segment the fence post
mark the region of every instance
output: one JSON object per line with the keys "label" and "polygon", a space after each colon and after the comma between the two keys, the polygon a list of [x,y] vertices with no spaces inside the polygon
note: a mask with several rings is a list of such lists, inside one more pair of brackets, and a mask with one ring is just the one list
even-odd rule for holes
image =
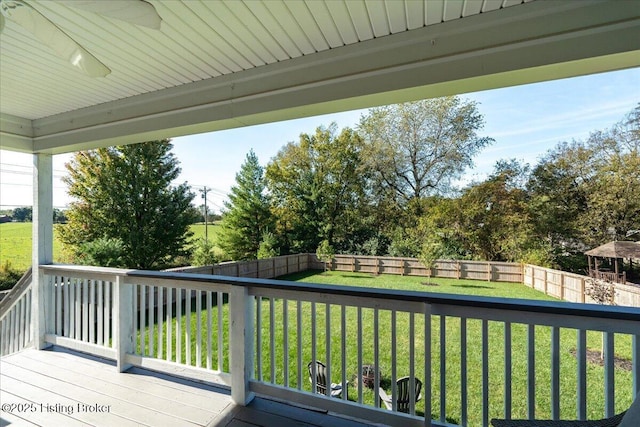
{"label": "fence post", "polygon": [[546,269],[543,270],[544,274],[544,291],[545,295],[548,295],[548,282],[547,284],[548,278],[548,273]]}
{"label": "fence post", "polygon": [[565,299],[565,275],[563,271],[560,275],[560,299],[563,300]]}
{"label": "fence post", "polygon": [[115,332],[114,343],[117,346],[116,351],[116,366],[119,372],[125,372],[131,365],[125,362],[127,353],[132,353],[134,341],[133,320],[134,313],[133,302],[133,289],[134,285],[125,283],[123,276],[117,275],[114,284],[115,286],[114,291],[115,311],[113,328]]}
{"label": "fence post", "polygon": [[489,281],[490,282],[492,278],[492,266],[491,262],[487,262],[487,281]]}
{"label": "fence post", "polygon": [[249,295],[249,288],[242,286],[234,286],[230,293],[229,309],[230,323],[230,341],[231,395],[233,402],[244,407],[253,400],[254,395],[249,388],[249,382],[253,375],[254,368],[253,343],[254,297]]}
{"label": "fence post", "polygon": [[580,282],[580,301],[581,303],[585,303],[585,280],[583,277]]}

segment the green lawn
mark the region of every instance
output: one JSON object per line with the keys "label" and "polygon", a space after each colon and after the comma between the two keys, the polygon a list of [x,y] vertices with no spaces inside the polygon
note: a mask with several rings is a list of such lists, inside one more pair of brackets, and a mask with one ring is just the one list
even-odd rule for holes
{"label": "green lawn", "polygon": [[[27,270],[31,265],[32,241],[32,222],[24,223],[6,223],[0,224],[0,265],[8,260],[14,268],[21,270]],[[54,231],[53,254],[53,258],[55,262],[63,262],[62,244],[55,237]]]}
{"label": "green lawn", "polygon": [[190,230],[194,233],[192,240],[194,241],[201,238],[204,239],[205,237],[205,227],[208,231],[208,238],[213,241],[217,238],[217,234],[220,228],[219,223],[209,223],[206,228],[204,223],[198,223],[190,226]]}
{"label": "green lawn", "polygon": [[[520,284],[448,279],[429,279],[430,284],[425,286],[426,278],[335,272],[322,273],[309,272],[287,276],[282,279],[306,282],[399,289],[491,296],[504,296],[543,300],[553,299]],[[288,365],[290,387],[297,387],[298,366],[297,353],[297,303],[289,301],[287,305],[289,346],[288,357],[284,355],[283,300],[262,301],[261,359],[262,379],[284,385],[284,364]],[[397,349],[396,360],[391,359],[391,346],[392,314],[382,309],[379,313],[379,353],[383,387],[390,391],[391,369],[395,365],[398,377],[409,374],[409,317],[407,313],[398,312],[396,317]],[[469,426],[481,425],[482,391],[482,371],[481,320],[469,319],[467,323],[468,404]],[[448,317],[446,321],[446,414],[449,421],[460,422],[460,319]],[[503,400],[504,344],[504,325],[499,322],[488,322],[490,417],[502,417]],[[512,375],[513,417],[526,417],[527,364],[527,343],[526,326],[515,323],[512,327]],[[576,333],[572,330],[562,330],[560,334],[561,370],[561,417],[574,419],[576,412],[576,361],[570,352],[576,347]],[[536,417],[550,417],[550,327],[536,327],[535,353],[536,361]],[[357,308],[347,306],[346,313],[347,371],[349,399],[356,400],[358,396],[355,379],[357,367]],[[596,364],[588,364],[588,418],[600,418],[604,412],[604,369]],[[311,390],[305,365],[312,359],[311,330],[312,308],[310,303],[302,303],[300,308],[303,321],[301,327],[302,389]],[[433,415],[437,417],[440,410],[440,318],[434,317],[432,323],[432,351]],[[341,375],[341,306],[332,305],[330,310],[331,320],[331,340],[332,381],[339,382]],[[374,358],[373,309],[362,309],[363,337],[363,364],[373,363]],[[631,404],[631,372],[625,369],[616,369],[616,411],[622,410]],[[316,358],[326,361],[325,336],[326,309],[324,304],[316,304],[315,317],[317,330],[316,341]],[[416,350],[416,375],[423,378],[424,325],[416,315],[413,339]],[[631,359],[631,340],[629,336],[616,336],[616,354],[625,359]],[[270,352],[270,303],[274,306],[275,377],[271,379]],[[599,350],[601,336],[597,333],[588,333],[588,347]],[[363,391],[363,403],[373,404],[375,395],[366,387]],[[192,332],[191,363],[195,364],[197,336]],[[192,331],[196,330],[197,317],[194,313],[190,319]],[[424,411],[424,402],[418,402],[417,411]],[[207,317],[203,312],[200,321],[205,326]],[[214,325],[213,352],[217,350]],[[224,341],[227,347],[227,328],[226,323]],[[182,329],[184,334],[186,319],[182,318]],[[223,307],[226,322],[228,306]],[[201,336],[201,342],[205,347],[206,337]],[[202,366],[206,365],[203,354]]]}
{"label": "green lawn", "polygon": [[[21,223],[13,222],[0,224],[0,265],[8,260],[14,268],[21,270],[25,270],[29,268],[31,264],[32,236],[32,223]],[[54,262],[65,263],[71,261],[63,254],[62,243],[58,240],[54,229],[53,258]],[[193,241],[199,238],[204,238],[205,234],[205,228],[204,224],[194,224],[189,227],[194,232]],[[209,238],[214,239],[219,228],[218,224],[208,224]],[[58,226],[54,224],[54,228]]]}

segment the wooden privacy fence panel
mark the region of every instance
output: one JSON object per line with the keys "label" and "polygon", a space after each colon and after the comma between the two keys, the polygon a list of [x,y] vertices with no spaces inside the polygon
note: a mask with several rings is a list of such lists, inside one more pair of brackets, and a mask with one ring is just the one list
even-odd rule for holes
{"label": "wooden privacy fence panel", "polygon": [[[427,268],[420,260],[414,258],[384,257],[349,255],[335,255],[329,266],[331,270],[368,273],[375,274],[390,274],[416,276],[479,280],[513,282],[522,282],[523,278],[522,265],[517,263],[456,260],[437,260],[431,269]],[[309,257],[315,258],[314,254]]]}
{"label": "wooden privacy fence panel", "polygon": [[316,269],[323,268],[321,263],[316,259],[315,255],[305,254],[296,254],[263,259],[237,262],[233,261],[207,266],[200,266],[182,267],[166,270],[173,272],[181,272],[195,274],[221,275],[222,276],[255,278],[268,279],[312,269]]}
{"label": "wooden privacy fence panel", "polygon": [[[518,263],[456,260],[436,260],[431,268],[427,268],[419,259],[412,258],[366,256],[338,254],[326,265],[330,270],[367,273],[478,280],[521,283],[554,297],[571,302],[590,303],[594,302],[585,292],[589,277],[580,275],[531,265],[523,265]],[[233,277],[274,278],[288,274],[315,269],[324,269],[325,264],[317,259],[316,254],[297,254],[258,260],[221,263],[213,266],[177,268],[170,271],[220,275]],[[640,286],[616,284],[615,305],[640,307]]]}
{"label": "wooden privacy fence panel", "polygon": [[[576,274],[530,265],[525,265],[523,283],[528,286],[554,297],[571,302],[590,303],[596,302],[588,296],[585,291],[588,290],[589,277]],[[640,286],[615,283],[615,297],[614,301],[615,305],[640,307]]]}

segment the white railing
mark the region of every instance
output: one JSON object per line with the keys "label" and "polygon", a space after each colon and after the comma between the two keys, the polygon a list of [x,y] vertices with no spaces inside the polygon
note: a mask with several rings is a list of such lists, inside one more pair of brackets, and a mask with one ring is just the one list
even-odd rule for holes
{"label": "white railing", "polygon": [[0,303],[0,356],[7,355],[21,350],[31,345],[33,336],[31,327],[32,301],[31,270],[29,269],[12,290]]}
{"label": "white railing", "polygon": [[[122,371],[132,364],[230,386],[233,399],[240,404],[250,401],[252,393],[269,396],[392,425],[429,425],[432,413],[435,425],[488,425],[490,418],[600,418],[625,409],[640,391],[640,309],[634,308],[449,295],[178,273],[146,272],[66,266],[41,267],[49,281],[46,302],[47,342],[115,359]],[[379,408],[378,387],[394,396],[396,380],[406,376],[422,381],[422,398],[411,404],[407,414]],[[327,366],[327,383],[347,384],[339,399],[317,394],[315,375],[309,375],[307,365],[313,360],[320,360]],[[373,364],[373,388],[364,387],[363,367]],[[603,366],[589,364],[591,351],[600,349],[603,344]]]}

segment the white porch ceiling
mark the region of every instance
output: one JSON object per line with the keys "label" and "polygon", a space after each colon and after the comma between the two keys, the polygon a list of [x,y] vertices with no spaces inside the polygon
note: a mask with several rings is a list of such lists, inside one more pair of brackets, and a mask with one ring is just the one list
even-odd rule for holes
{"label": "white porch ceiling", "polygon": [[56,153],[202,132],[416,99],[499,87],[640,66],[640,1],[632,0],[529,1],[525,0],[217,0],[150,0],[163,20],[159,31],[104,17],[57,2],[26,0],[30,4],[113,70],[104,78],[89,78],[48,50],[29,33],[8,19],[0,40],[0,148],[28,152]]}

